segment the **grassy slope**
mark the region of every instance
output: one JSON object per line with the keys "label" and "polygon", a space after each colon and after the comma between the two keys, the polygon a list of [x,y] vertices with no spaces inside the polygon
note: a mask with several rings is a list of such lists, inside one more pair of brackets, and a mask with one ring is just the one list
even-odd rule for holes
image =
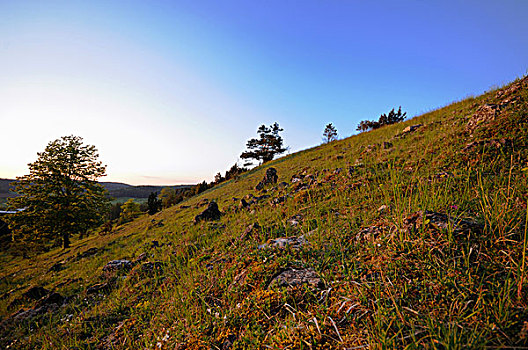
{"label": "grassy slope", "polygon": [[[448,348],[458,348],[526,344],[528,313],[528,278],[523,278],[523,238],[526,234],[528,155],[528,79],[503,88],[522,86],[503,95],[495,91],[458,102],[407,121],[287,156],[260,167],[183,203],[191,208],[175,206],[153,216],[144,216],[106,236],[94,236],[75,242],[70,251],[55,250],[29,260],[1,255],[0,314],[4,319],[0,347],[25,348],[213,348],[326,348]],[[31,285],[40,285],[73,298],[58,311],[21,322],[12,322],[9,316],[21,308],[31,308],[33,303],[26,301],[15,307],[7,307]],[[268,187],[270,198],[291,194],[284,203],[272,207],[266,199],[247,210],[236,210],[239,202],[232,200],[254,192],[254,187],[269,166],[276,167],[280,181],[289,182],[288,188]],[[451,228],[443,231],[426,222],[410,230],[407,219],[420,210],[430,210],[484,223],[484,230],[458,233]],[[273,277],[288,268],[313,268],[324,282],[319,287],[267,288]],[[151,273],[142,272],[139,265],[129,272],[103,277],[100,269],[108,260],[137,257],[146,252],[150,262],[159,261],[165,265]],[[272,238],[299,235],[315,229],[301,249],[257,249],[259,245]],[[216,200],[225,214],[219,222],[192,223],[192,218],[206,207],[199,205],[203,199]],[[475,113],[486,103],[503,104],[496,119],[478,124],[473,134],[465,129]],[[317,182],[297,193],[290,177],[303,173],[313,175]],[[86,287],[117,277],[113,290],[87,295]],[[381,233],[370,237],[358,235],[360,228],[377,225]],[[404,137],[393,138],[409,125],[420,123],[424,126]],[[506,138],[504,145],[492,142],[477,144],[468,151],[461,151],[470,142]],[[100,250],[90,257],[66,260],[95,246]],[[46,272],[54,263],[67,260],[64,271]],[[299,213],[303,219],[293,228],[286,220]],[[261,227],[243,236],[248,225],[258,223]],[[382,143],[391,141],[392,147],[385,149]],[[162,247],[152,247],[155,239]],[[377,211],[384,204],[388,210]]]}

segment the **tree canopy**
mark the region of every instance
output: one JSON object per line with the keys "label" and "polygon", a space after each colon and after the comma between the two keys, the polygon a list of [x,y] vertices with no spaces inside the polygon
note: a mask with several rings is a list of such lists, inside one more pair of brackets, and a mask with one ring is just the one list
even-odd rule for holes
{"label": "tree canopy", "polygon": [[276,121],[274,124],[269,126],[261,125],[256,132],[260,137],[248,140],[246,146],[248,150],[243,152],[239,157],[243,159],[254,159],[263,163],[270,161],[277,155],[284,153],[287,149],[283,147],[283,139],[278,133],[284,131],[283,130]]}
{"label": "tree canopy", "polygon": [[8,206],[13,209],[24,209],[8,217],[9,225],[13,232],[13,239],[41,243],[45,243],[49,241],[61,241],[64,248],[68,248],[70,244],[70,238],[72,234],[84,234],[87,230],[100,224],[108,201],[105,196],[106,189],[96,181],[106,174],[106,168],[98,159],[97,149],[92,145],[84,145],[81,137],[71,135],[63,137],[49,143],[43,152],[37,154],[39,158],[34,162],[29,164],[29,174],[18,178],[14,190],[21,196],[9,199]]}

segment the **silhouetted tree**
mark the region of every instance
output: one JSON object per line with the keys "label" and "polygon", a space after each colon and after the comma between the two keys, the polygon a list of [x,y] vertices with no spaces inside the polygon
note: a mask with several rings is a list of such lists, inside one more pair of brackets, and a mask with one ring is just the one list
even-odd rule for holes
{"label": "silhouetted tree", "polygon": [[82,138],[74,135],[63,137],[49,143],[43,152],[38,153],[38,159],[29,165],[30,174],[17,178],[16,191],[21,196],[9,199],[9,208],[24,210],[6,217],[13,232],[13,238],[39,242],[44,243],[52,239],[60,239],[64,248],[69,248],[71,235],[78,233],[83,234],[89,229],[100,225],[108,202],[105,188],[96,181],[105,174],[106,168],[98,159],[97,149],[91,145],[83,145]]}
{"label": "silhouetted tree", "polygon": [[147,211],[149,215],[152,215],[156,213],[161,210],[162,206],[162,203],[160,199],[158,199],[158,193],[156,192],[151,192],[151,193],[148,198],[147,205],[148,206]]}
{"label": "silhouetted tree", "polygon": [[280,125],[276,122],[268,127],[261,125],[257,131],[259,138],[248,140],[246,146],[249,150],[242,153],[240,157],[243,159],[254,159],[258,161],[262,161],[264,163],[272,160],[276,155],[284,153],[287,149],[283,147],[283,140],[279,133],[284,130],[278,126]]}
{"label": "silhouetted tree", "polygon": [[222,176],[220,172],[219,172],[215,175],[214,179],[214,183],[216,184],[220,183],[225,180]]}
{"label": "silhouetted tree", "polygon": [[327,143],[331,142],[336,140],[338,135],[337,130],[332,124],[333,123],[330,123],[326,125],[326,126],[323,133],[323,141]]}
{"label": "silhouetted tree", "polygon": [[195,184],[194,191],[194,195],[200,194],[201,193],[205,191],[210,188],[210,187],[206,181],[204,180],[203,182],[196,185]]}
{"label": "silhouetted tree", "polygon": [[360,122],[357,128],[357,131],[365,131],[373,129],[377,129],[383,126],[398,123],[404,120],[406,116],[406,112],[402,114],[401,105],[396,113],[394,108],[390,111],[388,115],[384,114],[380,115],[378,121],[373,121],[365,120]]}
{"label": "silhouetted tree", "polygon": [[225,174],[225,179],[228,180],[234,178],[247,171],[248,169],[244,167],[239,167],[237,163],[235,163]]}

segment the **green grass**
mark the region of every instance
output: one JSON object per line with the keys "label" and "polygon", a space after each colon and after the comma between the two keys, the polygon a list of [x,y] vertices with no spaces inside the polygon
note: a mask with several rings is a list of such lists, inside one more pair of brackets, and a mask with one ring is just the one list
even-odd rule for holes
{"label": "green grass", "polygon": [[[526,276],[526,227],[528,191],[528,145],[528,82],[524,78],[522,87],[512,93],[517,102],[504,105],[495,120],[481,124],[471,135],[465,131],[468,120],[484,103],[496,104],[505,99],[493,91],[463,100],[401,123],[306,150],[275,160],[153,216],[145,215],[105,236],[95,235],[75,242],[69,251],[57,249],[28,259],[2,254],[0,282],[0,314],[5,321],[0,339],[0,347],[53,349],[90,348],[188,348],[221,349],[230,342],[233,349],[387,348],[437,349],[527,346],[528,284]],[[61,309],[23,322],[13,322],[10,316],[20,309],[33,307],[34,302],[22,301],[15,307],[8,306],[32,285],[44,286],[72,299]],[[314,268],[324,283],[319,287],[267,288],[276,275],[289,268]],[[247,210],[239,210],[237,199],[251,193],[270,165],[277,169],[280,180],[290,184],[285,190],[273,185],[266,189],[270,197]],[[147,260],[164,262],[163,267],[148,274],[138,267],[114,276],[102,276],[101,267],[111,259],[134,259],[147,252]],[[483,229],[458,232],[452,224],[441,230],[413,215],[424,209],[478,222]],[[309,243],[298,250],[261,249],[257,247],[273,238],[310,233]],[[224,214],[220,221],[192,224],[193,217],[206,207],[197,205],[205,198],[217,201]],[[297,192],[291,178],[304,172],[317,182]],[[512,141],[502,148],[485,142],[468,151],[461,151],[470,142],[505,138]],[[88,296],[87,286],[113,280],[113,290]],[[379,226],[379,234],[369,236],[358,235],[362,227]],[[420,123],[424,126],[403,137],[395,137],[407,126]],[[96,255],[80,259],[73,258],[92,247],[99,249]],[[62,271],[46,272],[58,261],[66,261]],[[268,200],[287,195],[286,202],[272,206]],[[295,228],[287,220],[296,214],[303,217]],[[243,237],[244,230],[255,222],[261,227]],[[382,143],[391,141],[392,147],[385,149]],[[158,241],[160,247],[153,247],[152,240]]]}

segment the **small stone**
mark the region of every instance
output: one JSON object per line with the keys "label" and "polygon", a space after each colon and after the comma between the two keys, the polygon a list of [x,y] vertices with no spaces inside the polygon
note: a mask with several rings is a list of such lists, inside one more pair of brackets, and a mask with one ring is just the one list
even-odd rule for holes
{"label": "small stone", "polygon": [[274,277],[267,288],[293,287],[300,286],[306,284],[312,287],[322,287],[322,281],[313,268],[297,269],[291,268]]}
{"label": "small stone", "polygon": [[109,289],[110,289],[110,287],[108,283],[98,283],[87,288],[86,293],[89,294],[93,294],[97,293],[101,291],[105,291]]}
{"label": "small stone", "polygon": [[376,210],[381,213],[387,211],[388,208],[387,205],[383,205],[381,206]]}
{"label": "small stone", "polygon": [[252,237],[255,232],[261,229],[261,227],[258,223],[254,223],[250,225],[249,225],[241,235],[240,234],[239,240],[243,240]]}
{"label": "small stone", "polygon": [[135,263],[138,263],[143,261],[147,259],[147,255],[144,251],[144,253],[142,253],[135,259]]}
{"label": "small stone", "polygon": [[417,124],[415,125],[408,126],[402,130],[401,134],[405,134],[408,133],[413,132],[424,125],[420,124]]}
{"label": "small stone", "polygon": [[133,267],[133,263],[131,261],[127,260],[112,260],[105,265],[102,270],[105,272],[109,272],[123,270],[127,270]]}

